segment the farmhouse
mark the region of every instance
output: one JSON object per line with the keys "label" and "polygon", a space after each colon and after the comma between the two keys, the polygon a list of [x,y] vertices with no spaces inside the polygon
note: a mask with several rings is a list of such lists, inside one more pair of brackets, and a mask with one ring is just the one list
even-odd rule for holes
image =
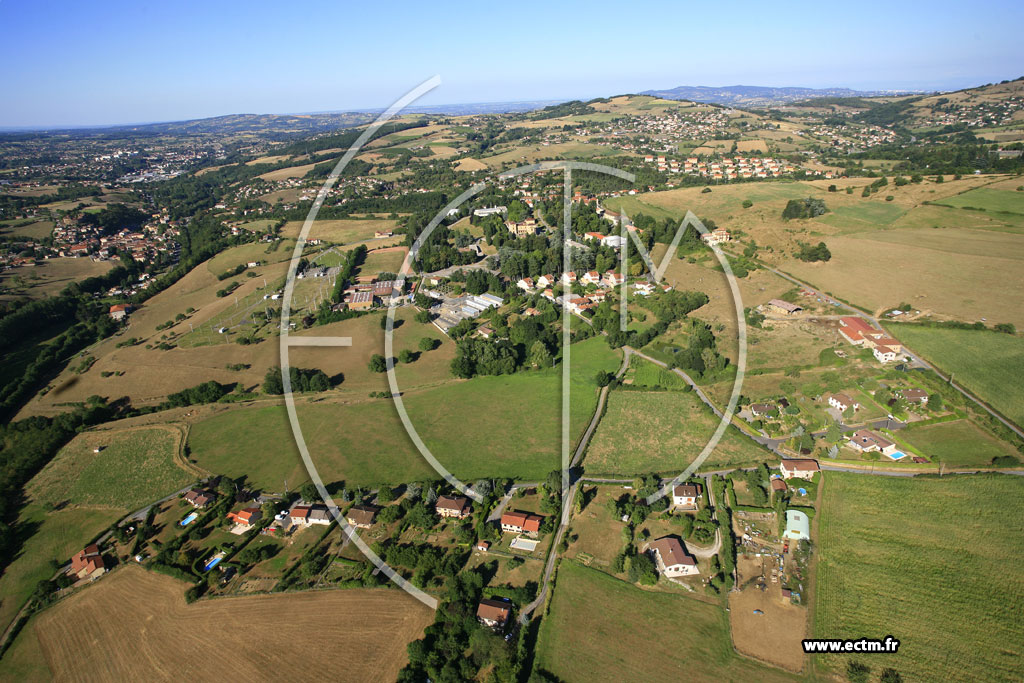
{"label": "farmhouse", "polygon": [[463,496],[440,496],[437,500],[435,506],[435,510],[438,515],[444,518],[448,518],[453,517],[459,519],[467,518],[471,512],[471,506],[468,498]]}
{"label": "farmhouse", "polygon": [[704,243],[710,246],[731,241],[731,235],[725,228],[719,228],[712,231],[702,234],[701,238]]}
{"label": "farmhouse", "polygon": [[896,452],[896,444],[892,441],[871,430],[862,429],[855,432],[848,437],[850,446],[861,452],[879,452],[886,455],[890,455]]}
{"label": "farmhouse", "polygon": [[854,345],[860,345],[872,337],[868,335],[875,335],[880,333],[869,325],[861,318],[854,316],[848,316],[840,319],[839,323],[840,325],[839,332],[848,342]]}
{"label": "farmhouse", "polygon": [[672,536],[666,536],[649,544],[648,549],[652,554],[660,573],[671,578],[695,575],[699,574],[696,560],[687,553],[678,537]]}
{"label": "farmhouse", "polygon": [[208,491],[197,489],[191,489],[184,494],[183,498],[195,508],[201,509],[207,507],[215,498],[215,494]]}
{"label": "farmhouse", "polygon": [[819,471],[818,463],[812,459],[782,459],[779,467],[782,474],[785,479],[796,478],[811,480],[815,474]]}
{"label": "farmhouse", "polygon": [[750,405],[750,412],[755,417],[760,417],[777,410],[774,405],[763,403],[755,403]]}
{"label": "farmhouse", "polygon": [[118,321],[123,320],[132,310],[131,305],[125,304],[118,304],[110,306],[109,315],[113,320]]}
{"label": "farmhouse", "polygon": [[927,405],[928,401],[928,394],[925,390],[917,388],[909,388],[901,391],[900,393],[901,397],[909,403],[923,405]]}
{"label": "farmhouse", "polygon": [[71,558],[71,565],[69,573],[75,576],[79,579],[88,579],[93,580],[105,573],[107,569],[97,544],[91,544]]}
{"label": "farmhouse", "polygon": [[673,505],[678,508],[687,509],[697,509],[698,506],[697,499],[700,494],[698,486],[693,484],[682,484],[673,488]]}
{"label": "farmhouse", "polygon": [[841,412],[843,412],[852,407],[855,411],[861,408],[861,405],[845,393],[837,393],[829,396],[827,400],[828,404]]}
{"label": "farmhouse", "polygon": [[355,505],[350,509],[346,515],[346,521],[352,526],[365,529],[373,526],[375,518],[379,508],[373,506]]}
{"label": "farmhouse", "polygon": [[766,306],[769,312],[785,315],[792,315],[803,310],[801,306],[778,299],[772,299],[767,302]]}
{"label": "farmhouse", "polygon": [[502,514],[500,521],[501,528],[503,533],[524,533],[531,536],[535,535],[539,532],[542,519],[540,516],[518,511],[510,511]]}
{"label": "farmhouse", "polygon": [[489,599],[483,599],[478,603],[477,618],[481,624],[494,629],[503,629],[511,614],[511,610],[509,604],[497,600]]}

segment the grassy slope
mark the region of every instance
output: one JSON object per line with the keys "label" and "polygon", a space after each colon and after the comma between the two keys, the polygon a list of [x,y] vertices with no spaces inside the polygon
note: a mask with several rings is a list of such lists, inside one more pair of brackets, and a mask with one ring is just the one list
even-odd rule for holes
{"label": "grassy slope", "polygon": [[906,324],[892,326],[891,331],[913,350],[948,373],[953,373],[955,381],[964,386],[1018,424],[1024,424],[1024,338],[992,332],[929,328]]}
{"label": "grassy slope", "polygon": [[727,616],[720,608],[684,596],[643,591],[599,571],[566,560],[560,565],[549,615],[542,622],[535,664],[566,681],[611,681],[636,680],[640,666],[645,680],[757,680],[761,681],[792,680],[790,676],[738,656],[732,650]]}
{"label": "grassy slope", "polygon": [[[711,437],[719,422],[693,393],[671,392],[632,392],[618,391],[611,394],[607,411],[592,441],[584,462],[586,468],[593,473],[634,475],[643,472],[681,472],[700,452]],[[706,463],[707,467],[731,466],[751,463],[766,459],[770,454],[733,430],[727,430]]]}
{"label": "grassy slope", "polygon": [[[489,476],[537,478],[559,467],[561,384],[561,367],[543,371],[524,372],[509,376],[475,378],[409,393],[403,398],[411,421],[435,456],[457,476],[466,479]],[[396,483],[436,476],[407,436],[391,400],[377,400],[343,405],[324,402],[299,404],[297,411],[305,439],[324,482],[343,480],[351,484]],[[256,485],[278,490],[286,477],[292,486],[307,478],[294,444],[283,405],[230,411],[195,425],[189,437],[192,454],[203,468],[235,476],[246,474]],[[594,412],[598,392],[594,378],[598,370],[613,370],[620,361],[602,339],[593,339],[572,347],[573,380],[571,413],[572,433],[577,439]]]}
{"label": "grassy slope", "polygon": [[[77,436],[29,483],[27,490],[34,501],[54,504],[65,502],[72,504],[100,505],[124,509],[130,511],[186,485],[195,478],[174,463],[180,437],[172,428],[153,427],[133,430],[87,432]],[[97,446],[104,447],[99,454],[92,452]]]}
{"label": "grassy slope", "polygon": [[18,557],[9,565],[0,579],[0,628],[5,628],[40,581],[51,577],[53,570],[49,564],[51,560],[64,562],[99,532],[122,516],[122,511],[106,508],[70,508],[54,512],[45,512],[41,505],[31,504],[21,512],[18,527],[24,534],[32,534],[25,542]]}
{"label": "grassy slope", "polygon": [[999,474],[914,480],[827,472],[819,534],[819,560],[815,632],[818,637],[843,638],[894,636],[902,641],[898,655],[887,655],[884,662],[865,661],[872,666],[892,666],[907,680],[1019,680],[1024,671],[1024,623],[1020,616],[1024,601],[1024,574],[1019,561],[1024,545],[1021,523],[1024,480]]}

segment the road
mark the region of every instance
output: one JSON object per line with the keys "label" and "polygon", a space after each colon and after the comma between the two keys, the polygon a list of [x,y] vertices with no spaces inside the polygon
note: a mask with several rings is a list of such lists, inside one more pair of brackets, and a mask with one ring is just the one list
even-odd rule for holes
{"label": "road", "polygon": [[[914,363],[930,370],[967,399],[989,414],[1020,437],[1024,439],[1024,431],[992,409],[987,404],[953,381],[941,372],[933,365],[914,352],[901,342],[904,354]],[[849,311],[854,315],[869,321],[874,327],[885,330],[877,318],[821,292],[814,287],[797,279],[790,275],[772,267],[762,264],[766,269],[784,279],[803,288],[813,291],[825,301],[835,306]]]}
{"label": "road", "polygon": [[[543,576],[540,591],[536,599],[522,609],[519,618],[521,623],[526,624],[529,620],[529,615],[545,601],[558,557],[558,548],[568,528],[573,503],[580,484],[580,479],[572,482],[567,492],[563,493],[561,519],[550,549]],[[603,386],[600,391],[599,400],[592,419],[578,445],[569,463],[570,477],[572,470],[579,462],[600,420],[609,391],[611,386]],[[627,346],[623,355],[623,362],[616,374],[616,379],[620,379],[628,368],[630,360],[630,350]],[[503,504],[508,503],[503,498]]]}

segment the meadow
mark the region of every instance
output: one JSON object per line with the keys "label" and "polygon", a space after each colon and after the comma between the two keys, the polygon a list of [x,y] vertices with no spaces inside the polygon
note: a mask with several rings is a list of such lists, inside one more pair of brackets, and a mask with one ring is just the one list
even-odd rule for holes
{"label": "meadow", "polygon": [[65,562],[87,543],[111,524],[123,516],[123,511],[111,508],[88,507],[72,507],[48,512],[43,505],[32,503],[21,510],[17,526],[25,540],[18,554],[0,577],[0,629],[6,628],[23,604],[35,589],[39,581],[50,579],[54,572],[51,561]]}
{"label": "meadow", "polygon": [[990,465],[995,457],[1008,456],[1020,459],[1020,453],[1006,442],[1000,441],[967,420],[958,420],[902,430],[896,436],[922,452],[934,461],[939,461],[948,467],[973,467]]}
{"label": "meadow", "polygon": [[[185,678],[189,679],[264,680],[271,671],[288,672],[287,676],[299,679],[322,678],[327,670],[351,680],[392,681],[407,661],[406,644],[422,636],[423,630],[433,619],[433,612],[401,591],[386,589],[326,591],[228,598],[185,604],[184,584],[169,577],[151,573],[137,567],[126,567],[38,616],[32,631],[55,679],[64,680],[96,679],[121,680]],[[299,647],[283,643],[267,646],[283,637],[285,630],[295,633],[316,633],[316,647]]]}
{"label": "meadow", "polygon": [[[379,219],[341,219],[337,220],[317,220],[313,224],[307,239],[321,239],[325,241],[340,244],[345,244],[372,239],[377,231],[392,231],[397,225],[397,220]],[[301,221],[286,223],[281,232],[289,234],[293,231],[297,235],[302,225]]]}
{"label": "meadow", "polygon": [[966,388],[1017,424],[1024,424],[1024,340],[1019,336],[985,331],[946,329],[905,324],[891,326],[890,331],[911,349],[935,365],[946,374],[952,373],[956,382]]}
{"label": "meadow", "polygon": [[643,678],[647,680],[746,680],[771,681],[794,680],[791,676],[737,655],[732,648],[727,615],[720,607],[681,595],[644,591],[600,571],[565,560],[559,566],[549,613],[541,623],[536,654],[536,667],[566,681],[620,681],[637,679],[637,654],[642,653]]}
{"label": "meadow", "polygon": [[[437,459],[462,480],[484,477],[541,478],[560,465],[561,367],[445,383],[410,390],[403,387],[401,368],[397,372],[405,406],[414,426]],[[323,481],[361,485],[421,480],[437,476],[409,439],[391,399],[326,399],[322,397],[297,403],[297,413],[307,445]],[[286,478],[291,486],[307,479],[282,405],[231,409],[194,425],[188,437],[192,456],[202,468],[232,476],[247,475],[255,485],[278,491]],[[571,434],[577,440],[594,413],[597,399],[596,373],[600,370],[613,371],[620,362],[602,339],[597,338],[572,346]]]}
{"label": "meadow", "polygon": [[175,463],[182,435],[175,427],[155,426],[135,429],[90,431],[79,434],[58,453],[27,485],[27,492],[34,501],[46,504],[97,505],[131,511],[185,486],[195,479],[195,474],[190,474]]}
{"label": "meadow", "polygon": [[[613,391],[609,397],[607,410],[588,448],[584,463],[589,474],[619,474],[630,476],[647,472],[677,474],[696,458],[717,428],[719,420],[692,392],[665,391],[660,392]],[[702,466],[708,470],[754,464],[772,455],[730,427]]]}
{"label": "meadow", "polygon": [[986,211],[1024,214],[1024,192],[1006,189],[998,189],[986,187],[973,189],[963,193],[944,199],[939,203],[956,208],[966,208],[981,209]]}
{"label": "meadow", "polygon": [[[884,663],[868,657],[860,660],[871,667],[892,667],[906,680],[1019,680],[1024,673],[1024,623],[1019,616],[1024,605],[1024,574],[1020,562],[1024,541],[1020,521],[1024,516],[1024,479],[1006,475],[969,475],[935,479],[880,477],[826,471],[818,541],[819,552],[814,634],[823,638],[895,637],[902,641],[898,653],[885,655]],[[845,670],[845,659],[840,655],[817,656],[816,663],[837,671]]]}
{"label": "meadow", "polygon": [[0,275],[0,291],[5,288],[10,292],[4,296],[10,298],[13,294],[17,298],[27,297],[38,298],[57,295],[67,285],[91,277],[102,275],[114,267],[116,261],[96,261],[84,258],[54,258],[38,262],[36,266],[5,269]]}

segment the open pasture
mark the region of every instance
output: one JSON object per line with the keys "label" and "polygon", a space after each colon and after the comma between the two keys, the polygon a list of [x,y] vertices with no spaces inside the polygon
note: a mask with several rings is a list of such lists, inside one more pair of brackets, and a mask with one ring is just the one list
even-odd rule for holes
{"label": "open pasture", "polygon": [[[1024,673],[1024,621],[1019,617],[1024,606],[1024,576],[1019,559],[1024,549],[1020,520],[1024,514],[1024,479],[1006,475],[967,475],[931,479],[863,476],[859,474],[826,472],[819,526],[819,552],[814,635],[822,638],[897,637],[901,642],[898,653],[884,655],[884,663],[861,657],[865,665],[892,667],[906,680],[1019,680]],[[817,655],[815,662],[836,672],[845,671],[845,655]]]}

